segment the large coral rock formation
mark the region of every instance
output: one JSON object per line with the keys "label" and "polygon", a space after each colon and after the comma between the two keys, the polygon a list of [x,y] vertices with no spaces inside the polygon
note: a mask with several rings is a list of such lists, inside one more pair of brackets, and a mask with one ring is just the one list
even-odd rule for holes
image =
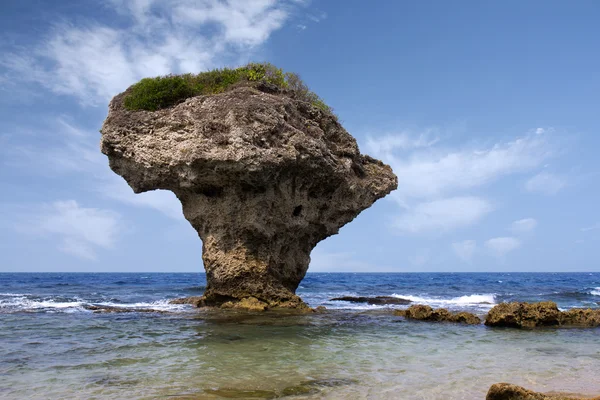
{"label": "large coral rock formation", "polygon": [[173,191],[182,203],[184,216],[197,231],[203,243],[203,260],[207,275],[207,289],[199,305],[219,305],[252,297],[253,307],[272,306],[294,307],[303,304],[294,292],[307,271],[311,251],[318,242],[336,233],[362,211],[397,187],[397,179],[388,165],[360,153],[355,139],[340,125],[335,116],[312,105],[277,92],[271,93],[251,87],[238,87],[217,95],[192,97],[172,107],[155,111],[128,111],[123,104],[125,93],[115,96],[109,106],[109,114],[102,128],[101,150],[108,156],[111,169],[123,177],[136,193],[162,189]]}
{"label": "large coral rock formation", "polygon": [[531,391],[519,386],[506,383],[496,383],[491,386],[486,396],[486,400],[581,400],[585,399],[590,400],[600,400],[600,397],[588,397],[576,394],[562,393],[539,393]]}
{"label": "large coral rock formation", "polygon": [[486,317],[485,324],[494,327],[504,327],[531,328],[548,326],[567,327],[595,327],[600,326],[600,309],[573,309],[566,311],[560,311],[555,303],[550,301],[535,303],[522,303],[518,302],[508,303],[501,303],[492,308]]}

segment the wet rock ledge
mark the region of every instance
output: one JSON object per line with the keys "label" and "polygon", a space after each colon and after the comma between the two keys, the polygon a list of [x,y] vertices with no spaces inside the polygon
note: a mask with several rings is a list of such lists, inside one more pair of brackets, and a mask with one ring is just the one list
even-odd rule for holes
{"label": "wet rock ledge", "polygon": [[507,303],[502,303],[497,305],[489,311],[485,320],[485,325],[495,327],[531,328],[551,326],[560,327],[596,327],[600,326],[600,309],[573,309],[566,311],[560,311],[555,302],[547,301],[548,302],[530,303],[519,302]]}
{"label": "wet rock ledge", "polygon": [[472,313],[464,312],[453,313],[443,308],[437,309],[433,309],[429,306],[425,305],[413,305],[405,310],[395,310],[394,315],[403,317],[415,320],[435,322],[450,322],[467,324],[472,325],[476,325],[482,323],[479,317]]}
{"label": "wet rock ledge", "polygon": [[[360,152],[357,143],[319,98],[307,102],[305,86],[293,81],[279,85],[271,83],[284,75],[275,67],[256,64],[227,73],[242,80],[229,87],[219,87],[215,94],[201,95],[180,99],[154,110],[132,109],[126,106],[136,92],[138,96],[154,95],[148,88],[159,84],[158,93],[171,93],[159,85],[184,84],[189,77],[167,77],[145,80],[114,97],[110,103],[108,116],[102,127],[101,151],[108,156],[110,168],[125,179],[136,194],[159,189],[172,191],[181,202],[184,216],[197,232],[203,243],[202,257],[207,278],[207,289],[196,305],[251,308],[303,308],[307,307],[294,292],[308,269],[311,251],[320,241],[335,234],[361,212],[397,187],[397,178],[389,166]],[[266,79],[255,81],[256,74],[263,74]],[[243,75],[253,68],[253,74]],[[299,90],[292,90],[293,83]]]}
{"label": "wet rock ledge", "polygon": [[496,383],[490,387],[485,400],[585,400],[583,399],[592,400],[600,400],[600,397],[588,397],[576,394],[562,393],[539,393],[531,391],[519,386],[506,383]]}

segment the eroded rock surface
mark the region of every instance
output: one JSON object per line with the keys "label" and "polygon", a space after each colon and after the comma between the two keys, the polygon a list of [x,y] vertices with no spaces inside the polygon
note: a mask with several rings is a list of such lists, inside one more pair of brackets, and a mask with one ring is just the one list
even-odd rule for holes
{"label": "eroded rock surface", "polygon": [[173,107],[156,111],[128,111],[123,105],[124,92],[112,99],[102,130],[101,150],[108,156],[111,169],[124,178],[136,193],[162,189],[174,192],[182,204],[184,216],[197,231],[203,243],[203,260],[207,275],[207,290],[197,305],[218,305],[250,298],[253,306],[297,307],[303,305],[295,290],[307,271],[311,251],[318,242],[336,233],[362,211],[397,187],[397,179],[390,167],[368,156],[360,154],[356,141],[329,112],[278,93],[268,93],[249,87],[239,87],[217,95],[192,97]]}
{"label": "eroded rock surface", "polygon": [[592,400],[600,400],[600,397],[588,397],[576,394],[562,393],[539,393],[531,391],[519,386],[506,383],[496,383],[490,387],[485,400],[577,400],[577,399],[581,400],[585,399]]}
{"label": "eroded rock surface", "polygon": [[467,324],[472,325],[480,324],[481,322],[480,318],[474,314],[466,312],[461,312],[453,313],[448,310],[443,308],[435,309],[427,305],[413,305],[405,310],[396,310],[393,315],[404,317],[408,319],[435,322],[450,322]]}
{"label": "eroded rock surface", "polygon": [[600,326],[600,309],[572,309],[564,312],[560,311],[555,303],[550,301],[535,303],[527,303],[523,302],[503,303],[497,305],[489,311],[485,321],[485,325],[497,327],[531,328],[548,326],[567,327],[595,327]]}

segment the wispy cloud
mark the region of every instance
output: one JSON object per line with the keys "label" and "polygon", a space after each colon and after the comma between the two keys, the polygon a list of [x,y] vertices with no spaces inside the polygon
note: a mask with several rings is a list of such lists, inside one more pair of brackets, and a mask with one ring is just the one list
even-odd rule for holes
{"label": "wispy cloud", "polygon": [[164,2],[157,0],[109,0],[106,4],[110,11],[120,14],[128,22],[126,26],[95,21],[73,24],[58,24],[36,46],[25,51],[7,52],[0,62],[8,79],[19,82],[27,81],[38,84],[56,93],[76,96],[83,104],[96,104],[103,103],[142,77],[185,72],[198,72],[223,63],[246,59],[255,48],[265,42],[273,32],[280,28],[290,16],[294,8],[303,5],[298,2],[267,0],[256,1],[232,0],[225,2],[217,0],[179,0],[175,2]]}
{"label": "wispy cloud", "polygon": [[472,196],[471,192],[509,175],[527,172],[541,166],[543,162],[554,154],[554,149],[546,137],[547,129],[537,128],[511,141],[495,143],[487,146],[459,145],[447,146],[439,138],[443,136],[438,129],[430,129],[415,135],[405,131],[392,135],[383,135],[379,137],[369,137],[366,143],[367,152],[390,164],[398,177],[399,188],[391,195],[404,210],[394,225],[402,231],[410,233],[433,232],[445,232],[475,223],[492,210],[490,202],[480,196]]}
{"label": "wispy cloud", "polygon": [[[505,143],[497,143],[490,147],[445,149],[441,146],[431,146],[435,141],[428,146],[412,146],[426,148],[420,151],[415,151],[406,156],[393,152],[394,147],[387,145],[392,141],[390,137],[384,136],[379,144],[377,139],[372,139],[367,145],[373,153],[390,163],[400,182],[399,189],[394,193],[401,201],[444,196],[484,185],[506,175],[527,171],[539,166],[552,154],[552,148],[542,135],[530,134]],[[411,143],[403,134],[395,138],[400,143]],[[414,142],[421,144],[429,143],[420,136]]]}
{"label": "wispy cloud", "polygon": [[595,230],[600,229],[600,223],[596,223],[596,224],[590,226],[584,227],[579,230],[582,232],[587,232]]}
{"label": "wispy cloud", "polygon": [[513,237],[498,237],[490,239],[485,242],[485,246],[495,255],[499,257],[503,257],[508,253],[517,249],[521,246],[521,241]]}
{"label": "wispy cloud", "polygon": [[110,210],[82,207],[74,200],[67,200],[42,205],[22,216],[22,221],[16,228],[21,232],[33,235],[41,235],[58,239],[58,249],[66,253],[82,258],[92,260],[96,260],[98,249],[109,249],[113,247],[123,230],[120,220],[120,215]]}
{"label": "wispy cloud", "polygon": [[394,158],[393,154],[396,151],[403,151],[416,149],[430,147],[437,143],[439,139],[436,135],[437,131],[433,129],[430,129],[418,135],[413,135],[409,132],[402,132],[394,134],[388,134],[375,137],[369,136],[366,143],[368,151],[386,158]]}
{"label": "wispy cloud", "polygon": [[399,230],[406,233],[443,233],[457,228],[474,224],[492,210],[491,204],[483,198],[475,197],[454,197],[420,203],[399,216],[393,225]]}
{"label": "wispy cloud", "polygon": [[27,137],[24,141],[18,136],[13,137],[13,141],[7,140],[6,146],[0,147],[0,153],[4,164],[14,168],[26,169],[37,175],[41,174],[48,177],[65,176],[73,176],[80,177],[85,183],[82,187],[104,198],[118,201],[128,205],[155,209],[167,216],[174,219],[183,219],[181,204],[172,192],[158,190],[139,194],[135,194],[125,181],[110,170],[107,158],[100,151],[98,146],[99,134],[79,127],[71,122],[66,117],[60,116],[53,120],[46,121],[47,131],[30,130]]}
{"label": "wispy cloud", "polygon": [[525,218],[513,222],[511,226],[511,230],[516,234],[525,234],[530,233],[535,229],[537,225],[537,221],[533,218]]}
{"label": "wispy cloud", "polygon": [[525,185],[526,190],[533,193],[537,193],[547,195],[555,195],[566,186],[567,182],[565,178],[561,176],[545,172],[542,172],[537,174],[528,180]]}
{"label": "wispy cloud", "polygon": [[464,240],[464,241],[452,243],[452,248],[456,255],[461,259],[466,262],[470,262],[474,255],[477,246],[475,240]]}

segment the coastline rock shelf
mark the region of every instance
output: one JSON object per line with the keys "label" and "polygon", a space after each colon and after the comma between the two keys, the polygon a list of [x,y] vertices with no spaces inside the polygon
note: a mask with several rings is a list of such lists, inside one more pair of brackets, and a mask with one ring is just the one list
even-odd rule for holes
{"label": "coastline rock shelf", "polygon": [[[183,213],[202,239],[204,265],[207,276],[207,288],[202,298],[190,301],[199,306],[215,306],[265,308],[274,307],[295,308],[307,307],[294,292],[308,269],[311,250],[322,240],[336,233],[362,211],[397,187],[397,179],[390,167],[360,152],[355,140],[340,124],[328,107],[294,80],[272,80],[282,71],[256,68],[248,67],[229,71],[238,81],[215,94],[187,95],[166,106],[160,102],[146,109],[135,109],[131,97],[146,93],[148,84],[162,85],[160,79],[169,80],[175,77],[156,78],[152,81],[143,81],[113,98],[102,130],[101,151],[108,156],[111,169],[126,180],[135,193],[161,189],[172,191],[182,203]],[[171,94],[180,86],[173,84],[158,95]],[[195,77],[184,76],[184,82]]]}
{"label": "coastline rock shelf", "polygon": [[566,393],[559,393],[555,392],[551,393],[540,393],[531,391],[519,386],[507,383],[497,383],[491,386],[486,396],[486,400],[585,400],[583,399],[592,400],[600,400],[600,397],[592,397]]}
{"label": "coastline rock shelf", "polygon": [[565,311],[560,311],[556,303],[549,301],[544,302],[534,303],[515,302],[498,304],[490,310],[485,319],[485,325],[493,327],[505,327],[524,328],[547,327],[551,326],[558,327],[596,327],[600,326],[600,309],[582,309],[576,308]]}

